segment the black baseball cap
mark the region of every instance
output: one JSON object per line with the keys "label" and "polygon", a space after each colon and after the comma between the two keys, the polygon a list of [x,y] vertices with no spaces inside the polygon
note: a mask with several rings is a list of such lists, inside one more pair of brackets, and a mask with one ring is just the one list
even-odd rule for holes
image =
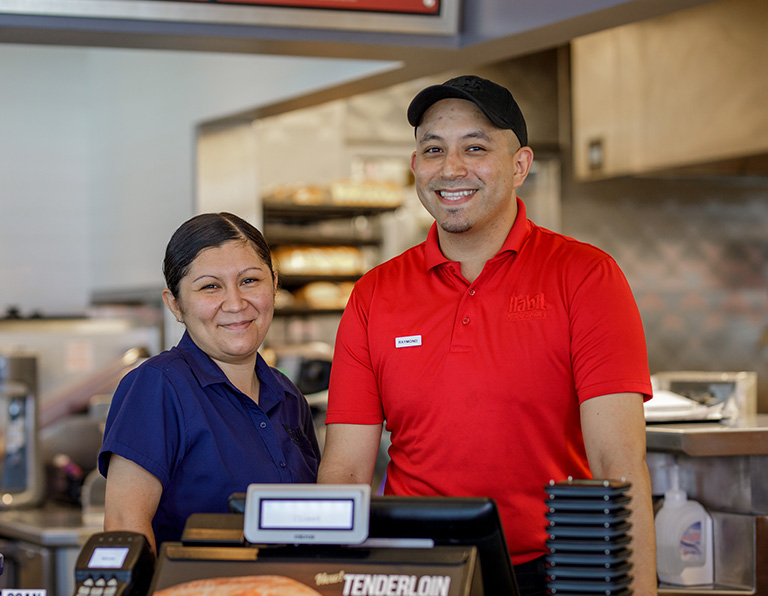
{"label": "black baseball cap", "polygon": [[500,128],[513,130],[522,146],[526,146],[528,142],[527,128],[522,112],[510,92],[504,87],[486,79],[472,75],[464,75],[449,80],[442,84],[427,87],[415,96],[410,105],[407,112],[408,121],[412,126],[417,127],[427,109],[439,100],[450,98],[457,98],[471,101],[477,105],[493,124]]}

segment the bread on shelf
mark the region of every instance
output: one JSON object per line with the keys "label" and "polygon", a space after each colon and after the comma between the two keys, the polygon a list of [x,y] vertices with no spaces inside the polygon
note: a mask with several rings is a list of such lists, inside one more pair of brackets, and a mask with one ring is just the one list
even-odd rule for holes
{"label": "bread on shelf", "polygon": [[365,261],[362,253],[357,247],[343,246],[281,246],[274,249],[272,256],[279,274],[290,275],[361,275],[365,270]]}

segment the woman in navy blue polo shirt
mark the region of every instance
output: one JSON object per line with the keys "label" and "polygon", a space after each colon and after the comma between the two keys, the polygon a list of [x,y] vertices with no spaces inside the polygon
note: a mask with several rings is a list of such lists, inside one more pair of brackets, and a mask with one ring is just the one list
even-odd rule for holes
{"label": "woman in navy blue polo shirt", "polygon": [[150,359],[124,377],[115,392],[98,461],[99,470],[107,479],[104,530],[130,530],[145,534],[155,550],[164,541],[179,540],[188,515],[197,512],[227,512],[229,494],[245,491],[250,483],[315,483],[320,455],[309,406],[300,391],[286,376],[268,366],[258,351],[272,321],[277,283],[268,246],[259,230],[230,213],[202,214],[189,220],[174,233],[167,247],[163,268],[167,286],[163,293],[164,303],[187,330],[177,346]]}

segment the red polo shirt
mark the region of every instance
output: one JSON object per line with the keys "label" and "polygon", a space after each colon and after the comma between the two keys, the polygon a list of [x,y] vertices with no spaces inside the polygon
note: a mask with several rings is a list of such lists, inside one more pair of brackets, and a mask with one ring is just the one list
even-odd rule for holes
{"label": "red polo shirt", "polygon": [[580,426],[579,403],[592,397],[621,392],[652,394],[641,319],[629,287],[614,259],[597,248],[536,226],[526,218],[524,204],[518,200],[519,213],[505,243],[472,284],[462,277],[459,263],[446,260],[439,248],[434,224],[425,242],[368,272],[357,284],[339,325],[332,368],[327,423],[377,424],[385,420],[391,435],[386,493],[402,495],[490,496],[498,503],[514,565],[545,553],[544,485],[551,479],[590,477]]}

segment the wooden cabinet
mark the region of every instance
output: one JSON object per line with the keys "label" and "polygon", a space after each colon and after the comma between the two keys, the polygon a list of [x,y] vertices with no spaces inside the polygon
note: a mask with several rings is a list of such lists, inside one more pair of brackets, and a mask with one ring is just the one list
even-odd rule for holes
{"label": "wooden cabinet", "polygon": [[768,3],[763,0],[728,0],[714,3],[576,39],[571,43],[574,169],[578,180],[592,180],[616,176],[670,172],[717,174],[768,174]]}

